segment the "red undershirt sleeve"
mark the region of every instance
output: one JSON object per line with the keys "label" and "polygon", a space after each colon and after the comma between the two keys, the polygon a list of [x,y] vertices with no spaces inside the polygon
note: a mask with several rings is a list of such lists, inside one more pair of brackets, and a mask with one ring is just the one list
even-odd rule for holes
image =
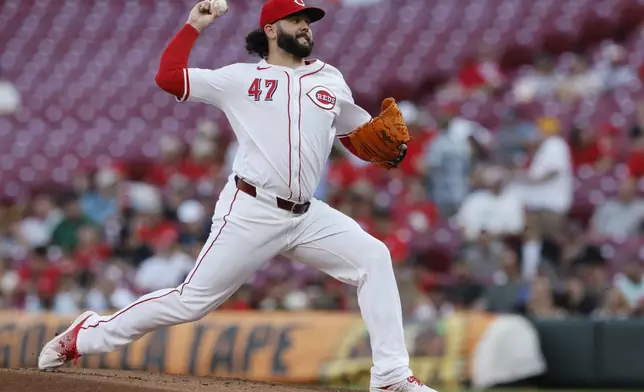
{"label": "red undershirt sleeve", "polygon": [[185,24],[181,30],[174,36],[165,49],[161,56],[159,68],[155,78],[157,85],[165,91],[175,96],[179,102],[187,100],[190,94],[190,90],[189,75],[187,66],[190,53],[200,33],[191,25]]}
{"label": "red undershirt sleeve", "polygon": [[364,160],[364,158],[360,157],[357,151],[353,145],[351,143],[347,135],[338,138],[344,146],[354,155]]}
{"label": "red undershirt sleeve", "polygon": [[178,102],[190,101],[206,103],[222,109],[231,99],[239,88],[234,80],[240,80],[240,74],[244,73],[243,65],[233,64],[221,68],[213,69],[188,68],[188,61],[190,53],[200,33],[193,26],[186,24],[172,39],[162,54],[158,71],[154,81],[165,91],[175,96]]}

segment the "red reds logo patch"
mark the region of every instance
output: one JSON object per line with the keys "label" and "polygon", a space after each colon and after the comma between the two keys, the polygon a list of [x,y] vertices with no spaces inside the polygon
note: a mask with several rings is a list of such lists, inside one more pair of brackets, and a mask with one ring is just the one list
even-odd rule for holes
{"label": "red reds logo patch", "polygon": [[336,102],[336,98],[335,94],[325,87],[321,86],[317,86],[307,93],[307,95],[312,101],[315,104],[319,107],[326,110],[332,110],[335,106]]}

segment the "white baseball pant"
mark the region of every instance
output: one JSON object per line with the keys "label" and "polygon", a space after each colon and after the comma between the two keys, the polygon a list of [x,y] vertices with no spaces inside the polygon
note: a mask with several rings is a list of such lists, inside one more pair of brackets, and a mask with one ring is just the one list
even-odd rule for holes
{"label": "white baseball pant", "polygon": [[237,189],[232,174],[216,205],[210,235],[193,269],[182,284],[175,288],[160,290],[145,295],[127,307],[110,316],[93,316],[87,320],[78,335],[77,348],[82,355],[111,352],[134,341],[155,329],[198,320],[219,306],[269,260],[279,254],[310,265],[345,283],[357,286],[359,306],[370,336],[374,365],[371,370],[371,386],[383,386],[398,382],[412,375],[409,365],[409,357],[405,346],[400,299],[389,252],[386,246],[363,230],[354,220],[314,198],[307,213],[299,215],[275,207],[275,197],[258,188],[255,198]]}

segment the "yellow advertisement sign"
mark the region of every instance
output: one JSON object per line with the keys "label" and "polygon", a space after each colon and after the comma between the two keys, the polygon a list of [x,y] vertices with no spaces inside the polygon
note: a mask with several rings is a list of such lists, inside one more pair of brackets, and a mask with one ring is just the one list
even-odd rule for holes
{"label": "yellow advertisement sign", "polygon": [[[320,366],[330,359],[344,337],[344,333],[362,324],[361,316],[335,313],[279,313],[223,312],[214,313],[195,323],[184,324],[151,332],[137,341],[113,353],[81,357],[77,366],[156,371],[179,374],[227,376],[269,381],[314,382],[318,380]],[[0,367],[31,367],[37,365],[37,356],[42,346],[57,333],[64,331],[73,319],[48,315],[31,315],[14,312],[0,312]]]}
{"label": "yellow advertisement sign", "polygon": [[[202,376],[209,375],[281,382],[319,382],[336,385],[367,385],[372,364],[368,333],[359,314],[315,312],[295,313],[234,312],[220,311],[212,314],[199,321],[154,331],[116,352],[79,358],[77,366],[149,371]],[[432,385],[455,386],[467,376],[467,347],[473,342],[468,342],[467,315],[456,314],[435,324],[413,323],[405,325],[406,340],[411,359],[411,366],[417,376]],[[41,347],[58,332],[64,331],[73,319],[50,315],[32,315],[19,312],[0,311],[0,367],[35,367]]]}

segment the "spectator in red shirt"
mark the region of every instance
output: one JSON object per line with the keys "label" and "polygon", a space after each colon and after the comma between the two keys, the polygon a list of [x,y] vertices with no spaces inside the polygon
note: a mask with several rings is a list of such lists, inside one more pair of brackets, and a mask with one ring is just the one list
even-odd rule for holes
{"label": "spectator in red shirt", "polygon": [[637,107],[637,122],[632,127],[630,131],[630,144],[629,142],[630,149],[627,161],[629,171],[629,175],[635,178],[641,178],[644,174],[644,126],[644,100],[638,102]]}
{"label": "spectator in red shirt", "polygon": [[[636,124],[631,128],[630,133],[629,153],[628,154],[627,163],[630,176],[636,178],[644,177],[644,133],[641,125],[642,121],[640,123]],[[639,104],[638,110],[643,113],[641,117],[644,119],[644,102]]]}
{"label": "spectator in red shirt", "polygon": [[145,181],[152,184],[163,188],[174,175],[180,172],[181,166],[185,153],[185,147],[181,140],[176,136],[164,135],[159,142],[160,157],[150,168],[146,174]]}
{"label": "spectator in red shirt", "polygon": [[100,241],[98,232],[93,226],[83,226],[77,231],[78,241],[78,245],[74,253],[75,266],[82,271],[93,270],[110,256],[110,249],[108,245]]}
{"label": "spectator in red shirt", "polygon": [[19,267],[18,272],[20,282],[15,292],[22,303],[29,302],[28,308],[51,309],[61,276],[61,271],[49,260],[47,247],[43,246],[32,249],[26,261]]}
{"label": "spectator in red shirt", "polygon": [[436,207],[432,201],[428,198],[426,190],[421,180],[413,178],[409,180],[404,194],[397,201],[393,208],[393,215],[395,218],[398,226],[410,227],[416,231],[423,232],[429,229],[436,220],[438,216],[438,212]]}
{"label": "spectator in red shirt", "polygon": [[601,127],[597,135],[593,134],[592,130],[588,127],[574,126],[571,132],[569,144],[571,149],[571,155],[573,167],[576,173],[581,166],[590,166],[601,172],[608,170],[614,163],[614,158],[613,135],[618,131],[608,124]]}
{"label": "spectator in red shirt", "polygon": [[633,142],[629,154],[627,163],[630,176],[636,178],[641,178],[644,174],[644,137],[638,135]]}
{"label": "spectator in red shirt", "polygon": [[387,208],[380,207],[374,209],[373,220],[373,225],[371,234],[376,238],[382,241],[390,251],[393,263],[403,263],[409,258],[409,248],[408,243],[411,238],[411,232],[405,227],[400,227],[394,223],[392,211]]}
{"label": "spectator in red shirt", "polygon": [[477,57],[472,57],[466,60],[463,65],[458,74],[458,79],[461,87],[467,91],[474,91],[480,89],[493,89],[501,86],[504,80],[504,76],[495,57],[491,47],[483,47],[479,52]]}
{"label": "spectator in red shirt", "polygon": [[138,218],[138,223],[136,232],[136,236],[144,243],[151,244],[155,242],[160,234],[169,231],[176,231],[176,225],[164,217],[161,210],[157,210],[153,210],[140,214]]}
{"label": "spectator in red shirt", "polygon": [[189,180],[195,182],[200,180],[209,176],[215,177],[219,171],[223,161],[223,157],[216,144],[212,141],[203,137],[197,137],[190,146],[190,154],[180,163],[178,172]]}

